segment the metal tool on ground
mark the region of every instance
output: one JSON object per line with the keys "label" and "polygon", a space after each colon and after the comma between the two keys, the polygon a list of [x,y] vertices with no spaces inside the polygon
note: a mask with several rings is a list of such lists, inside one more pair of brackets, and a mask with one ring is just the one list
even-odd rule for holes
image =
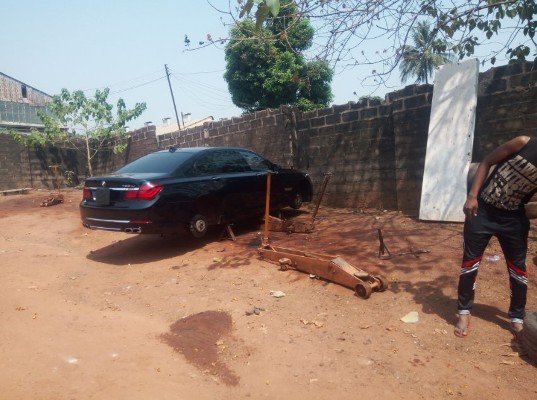
{"label": "metal tool on ground", "polygon": [[379,247],[378,258],[380,259],[384,259],[386,260],[391,258],[392,257],[390,252],[386,245],[385,245],[381,229],[377,229],[378,233],[379,243],[380,241]]}
{"label": "metal tool on ground", "polygon": [[318,211],[326,190],[326,188],[332,174],[330,173],[326,173],[323,180],[322,187],[316,202],[314,210],[309,220],[291,219],[286,219],[274,217],[269,215],[269,229],[272,231],[277,231],[291,233],[312,233],[315,229],[315,221]]}
{"label": "metal tool on ground", "polygon": [[[378,233],[379,243],[380,241],[379,247],[378,258],[386,260],[393,258],[389,250],[385,244],[381,229],[377,229]],[[430,250],[416,249],[410,246],[409,250],[400,252],[395,255],[399,256],[406,255],[410,254],[419,259],[420,254],[430,253]]]}
{"label": "metal tool on ground", "polygon": [[232,224],[226,224],[225,227],[221,233],[219,240],[229,239],[233,241],[236,241],[236,237],[232,229]]}
{"label": "metal tool on ground", "polygon": [[405,251],[397,253],[398,256],[402,255],[406,255],[410,254],[417,258],[419,258],[420,254],[424,254],[429,253],[431,252],[429,250],[419,249],[415,249],[411,247],[410,248],[408,251]]}
{"label": "metal tool on ground", "polygon": [[311,274],[327,280],[355,290],[356,294],[360,297],[367,299],[371,295],[373,291],[382,291],[386,290],[388,286],[388,282],[386,278],[380,275],[374,276],[359,268],[349,263],[342,258],[336,255],[309,252],[287,248],[273,246],[269,244],[268,227],[269,223],[268,216],[270,197],[270,173],[267,178],[267,191],[265,209],[265,216],[264,233],[262,237],[261,247],[257,250],[262,258],[280,265],[281,270],[293,269]]}

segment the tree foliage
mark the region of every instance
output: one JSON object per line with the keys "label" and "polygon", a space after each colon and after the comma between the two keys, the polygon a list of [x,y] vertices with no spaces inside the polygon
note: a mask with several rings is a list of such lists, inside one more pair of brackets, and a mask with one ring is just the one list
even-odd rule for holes
{"label": "tree foliage", "polygon": [[[493,64],[500,58],[512,61],[523,60],[537,60],[536,27],[537,4],[535,0],[329,0],[293,0],[297,10],[293,15],[297,22],[304,18],[312,21],[317,39],[311,50],[317,58],[328,61],[332,66],[339,65],[345,68],[361,65],[374,65],[372,72],[375,81],[382,82],[385,75],[390,74],[399,63],[409,45],[413,30],[421,21],[431,25],[432,49],[434,53],[454,52],[461,59],[475,55],[479,46],[487,45],[485,53],[481,55],[481,61]],[[237,0],[238,4],[234,10],[231,6],[226,12],[231,19],[235,20],[248,14],[246,10],[255,14],[258,25],[271,18],[271,13],[285,2],[279,0]],[[267,40],[263,35],[258,35],[259,40]]]}
{"label": "tree foliage", "polygon": [[403,83],[407,81],[409,77],[416,76],[416,83],[428,83],[428,79],[433,73],[435,68],[439,66],[453,61],[454,57],[448,53],[434,51],[440,46],[434,44],[435,40],[429,25],[427,22],[419,22],[412,32],[413,45],[406,45],[402,52],[402,57],[400,65],[401,79]]}
{"label": "tree foliage", "polygon": [[[225,76],[234,104],[248,112],[268,108],[273,108],[285,104],[295,105],[304,110],[308,110],[326,106],[332,98],[330,84],[333,74],[327,63],[319,60],[306,61],[303,52],[312,46],[314,30],[307,19],[296,17],[296,7],[291,1],[281,1],[278,18],[268,17],[259,27],[251,17],[235,22],[230,31],[230,39],[225,48],[226,68]],[[261,36],[265,40],[258,40]]]}
{"label": "tree foliage", "polygon": [[146,103],[136,103],[135,107],[128,110],[122,98],[117,101],[115,113],[113,105],[108,102],[109,88],[102,90],[97,90],[93,98],[87,98],[83,91],[70,92],[66,89],[62,89],[61,93],[53,97],[53,101],[47,105],[47,112],[37,112],[44,125],[44,130],[32,129],[29,135],[11,131],[16,140],[26,145],[35,145],[39,146],[52,145],[63,146],[81,151],[86,156],[88,171],[91,177],[93,173],[91,160],[97,155],[99,151],[110,148],[116,153],[122,152],[126,146],[126,129],[125,124],[141,115],[146,108]]}

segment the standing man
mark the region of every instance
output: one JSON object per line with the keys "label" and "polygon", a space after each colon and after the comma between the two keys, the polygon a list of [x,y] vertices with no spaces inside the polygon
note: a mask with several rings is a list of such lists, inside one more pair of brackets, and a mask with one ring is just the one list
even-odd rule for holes
{"label": "standing man", "polygon": [[[525,262],[526,258],[529,223],[524,206],[537,190],[537,140],[526,136],[519,136],[505,143],[486,156],[479,165],[463,210],[466,216],[464,227],[464,242],[463,257],[458,288],[458,320],[454,333],[459,337],[467,336],[478,270],[484,251],[492,235],[497,237],[502,249],[508,269],[511,298],[508,315],[511,321],[510,328],[515,338],[522,329],[525,310],[528,278]],[[488,178],[487,176],[492,165],[497,165]]]}

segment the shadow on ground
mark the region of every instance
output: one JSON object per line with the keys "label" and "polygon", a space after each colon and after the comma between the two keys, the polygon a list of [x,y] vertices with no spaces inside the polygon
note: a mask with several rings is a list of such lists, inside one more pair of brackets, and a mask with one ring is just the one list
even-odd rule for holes
{"label": "shadow on ground", "polygon": [[[102,263],[116,265],[142,264],[177,257],[220,241],[229,240],[225,227],[218,226],[210,228],[205,237],[201,239],[194,238],[188,234],[164,235],[137,235],[89,252],[86,257],[91,260]],[[259,221],[246,220],[233,225],[233,231],[236,236],[250,235],[259,229]],[[239,255],[222,263],[218,263],[218,267],[237,267],[250,264],[247,259],[241,260],[252,251],[248,251],[243,255]],[[254,237],[247,246],[251,248],[259,241]]]}

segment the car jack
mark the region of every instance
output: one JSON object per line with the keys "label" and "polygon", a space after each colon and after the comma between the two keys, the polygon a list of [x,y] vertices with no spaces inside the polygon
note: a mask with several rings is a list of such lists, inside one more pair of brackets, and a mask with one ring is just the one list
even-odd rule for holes
{"label": "car jack", "polygon": [[269,173],[267,177],[267,190],[265,212],[265,223],[261,246],[258,250],[259,255],[263,258],[274,263],[279,264],[281,270],[293,269],[311,274],[354,290],[358,296],[365,299],[369,298],[373,291],[377,291],[382,292],[388,288],[388,282],[386,278],[380,275],[374,276],[359,268],[349,263],[340,256],[320,253],[315,253],[280,247],[273,246],[269,244],[268,230],[268,217],[270,198],[271,175]]}

